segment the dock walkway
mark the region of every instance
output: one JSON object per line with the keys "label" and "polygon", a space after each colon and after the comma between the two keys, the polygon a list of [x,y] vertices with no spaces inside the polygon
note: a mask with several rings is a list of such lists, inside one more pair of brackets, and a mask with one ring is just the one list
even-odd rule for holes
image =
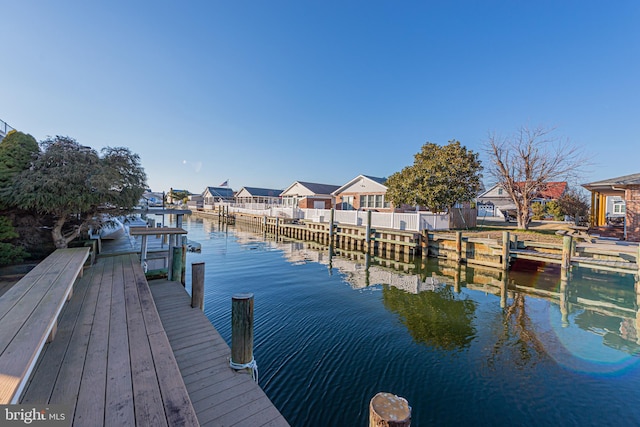
{"label": "dock walkway", "polygon": [[56,339],[45,345],[21,400],[25,404],[64,404],[71,413],[66,414],[74,425],[87,426],[117,425],[138,426],[198,426],[198,421],[157,311],[137,255],[130,254],[101,258],[77,281],[73,296],[61,312]]}
{"label": "dock walkway", "polygon": [[191,307],[190,297],[180,283],[163,280],[152,280],[149,284],[161,319],[200,424],[204,426],[237,426],[246,427],[273,426],[290,426],[262,390],[247,372],[237,372],[229,367],[230,348],[201,310]]}

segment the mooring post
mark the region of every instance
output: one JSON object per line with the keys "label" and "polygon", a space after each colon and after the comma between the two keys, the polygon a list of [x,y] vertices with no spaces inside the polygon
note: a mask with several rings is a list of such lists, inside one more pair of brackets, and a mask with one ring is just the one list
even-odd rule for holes
{"label": "mooring post", "polygon": [[640,242],[638,245],[638,249],[636,255],[636,261],[637,271],[636,278],[636,282],[640,282]]}
{"label": "mooring post", "polygon": [[187,245],[188,241],[187,236],[182,236],[182,242],[181,247],[182,251],[181,256],[181,266],[180,281],[183,286],[186,286],[186,265]]}
{"label": "mooring post", "polygon": [[329,230],[329,239],[331,245],[333,243],[334,227],[334,209],[333,207],[330,211]]}
{"label": "mooring post", "polygon": [[244,369],[252,369],[254,377],[257,381],[256,367],[253,357],[253,315],[254,297],[253,293],[240,293],[232,296],[232,338],[230,367],[237,370]]}
{"label": "mooring post", "polygon": [[203,311],[204,305],[204,289],[205,267],[205,262],[199,262],[197,263],[192,263],[192,285],[191,308],[198,308]]}
{"label": "mooring post", "polygon": [[182,261],[182,246],[175,246],[171,248],[172,254],[171,275],[168,280],[175,281],[179,281],[181,277]]}
{"label": "mooring post", "polygon": [[366,252],[370,252],[371,236],[371,229],[372,213],[371,211],[367,211],[367,219],[365,231],[365,236]]}
{"label": "mooring post", "polygon": [[562,261],[561,265],[562,269],[569,269],[571,266],[571,260],[572,240],[572,236],[566,234],[563,238],[562,257]]}
{"label": "mooring post", "polygon": [[509,269],[510,247],[510,233],[507,231],[503,231],[502,246],[503,244],[502,251],[502,264],[503,270],[507,270]]}
{"label": "mooring post", "polygon": [[369,427],[409,427],[411,422],[411,409],[406,399],[387,392],[379,392],[371,400],[369,406]]}
{"label": "mooring post", "polygon": [[429,242],[428,229],[424,229],[421,234],[421,253],[423,258],[427,258],[429,254]]}
{"label": "mooring post", "polygon": [[456,231],[456,261],[457,263],[461,263],[462,259],[462,232],[460,231]]}

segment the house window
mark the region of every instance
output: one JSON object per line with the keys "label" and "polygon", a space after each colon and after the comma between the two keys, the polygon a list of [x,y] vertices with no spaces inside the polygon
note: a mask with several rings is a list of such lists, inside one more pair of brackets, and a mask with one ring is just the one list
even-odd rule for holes
{"label": "house window", "polygon": [[344,210],[352,210],[354,209],[353,204],[353,196],[343,196],[342,200],[341,209]]}
{"label": "house window", "polygon": [[613,213],[616,214],[625,214],[626,209],[626,206],[624,202],[620,202],[618,203],[614,203],[613,208]]}
{"label": "house window", "polygon": [[503,194],[503,190],[504,189],[500,188],[498,190],[498,195],[502,195]]}
{"label": "house window", "polygon": [[360,195],[360,208],[367,208],[371,209],[378,208],[389,208],[389,202],[385,202],[384,195]]}

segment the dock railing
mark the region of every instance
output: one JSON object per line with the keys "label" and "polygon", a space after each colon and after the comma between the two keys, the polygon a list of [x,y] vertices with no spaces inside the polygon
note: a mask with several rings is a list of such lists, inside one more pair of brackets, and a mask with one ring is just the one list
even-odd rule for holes
{"label": "dock railing", "polygon": [[[436,213],[420,211],[407,213],[385,212],[371,212],[371,227],[378,228],[413,231],[421,232],[425,230],[434,231],[450,230],[450,215],[446,213]],[[231,213],[235,212],[261,216],[276,217],[315,222],[328,222],[331,215],[331,209],[304,209],[293,207],[273,207],[266,209],[249,209],[228,204],[223,205]],[[334,210],[334,222],[345,225],[366,226],[368,211],[348,210]],[[220,208],[223,204],[217,204],[210,209]]]}

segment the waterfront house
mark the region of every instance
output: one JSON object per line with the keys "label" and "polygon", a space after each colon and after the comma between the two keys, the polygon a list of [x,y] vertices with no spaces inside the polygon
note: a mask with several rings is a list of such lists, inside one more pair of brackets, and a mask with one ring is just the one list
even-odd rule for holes
{"label": "waterfront house", "polygon": [[[591,193],[591,206],[590,223],[591,227],[605,228],[611,226],[621,226],[622,237],[630,241],[640,241],[640,173],[637,173],[581,185]],[[622,217],[622,221],[617,220]]]}
{"label": "waterfront house", "polygon": [[215,187],[209,186],[204,190],[202,194],[204,206],[212,206],[216,203],[226,202],[230,203],[234,201],[234,194],[233,190],[229,187],[225,186],[221,186]]}
{"label": "waterfront house", "polygon": [[[516,206],[506,190],[499,184],[495,184],[477,197],[478,216],[488,216],[505,217],[508,213],[516,210]],[[567,182],[546,182],[533,199],[532,203],[540,203],[543,205],[551,201],[559,199],[563,195],[567,188]]]}
{"label": "waterfront house", "polygon": [[340,187],[334,185],[296,181],[286,189],[280,193],[282,200],[282,204],[286,207],[296,207],[304,209],[331,209],[334,204],[334,196],[331,194]]}
{"label": "waterfront house", "polygon": [[393,208],[389,201],[384,198],[388,187],[385,186],[386,178],[381,178],[364,175],[358,175],[332,193],[335,198],[335,206],[337,210],[370,210],[380,212],[392,212]]}
{"label": "waterfront house", "polygon": [[251,205],[260,204],[266,206],[280,205],[282,202],[280,195],[283,191],[280,189],[273,189],[250,187],[243,187],[235,194],[235,201],[237,205]]}

